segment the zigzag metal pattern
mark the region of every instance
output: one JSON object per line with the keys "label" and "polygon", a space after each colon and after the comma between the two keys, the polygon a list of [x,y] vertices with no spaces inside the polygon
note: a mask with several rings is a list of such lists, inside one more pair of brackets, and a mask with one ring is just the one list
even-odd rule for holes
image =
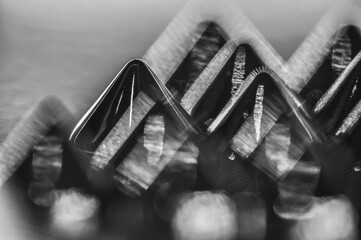
{"label": "zigzag metal pattern", "polygon": [[[198,0],[190,2],[172,22],[165,31],[152,46],[143,57],[153,70],[162,82],[166,82],[177,68],[194,44],[194,32],[201,22],[208,21],[213,21],[219,24],[223,29],[229,38],[228,46],[236,47],[239,43],[245,43],[250,45],[265,64],[279,75],[291,89],[298,93],[307,82],[325,57],[329,49],[330,40],[341,26],[346,24],[350,25],[361,26],[361,21],[360,6],[349,3],[344,1],[342,7],[336,6],[323,18],[318,26],[311,34],[290,59],[285,66],[283,60],[253,25],[241,12],[241,11],[228,2],[212,0]],[[1,146],[0,154],[3,155],[17,147],[5,148],[8,142],[4,141]],[[215,77],[218,69],[212,69],[211,77]],[[221,61],[225,62],[228,58],[226,57]],[[11,131],[10,136],[15,134]],[[203,78],[207,77],[203,74]]]}

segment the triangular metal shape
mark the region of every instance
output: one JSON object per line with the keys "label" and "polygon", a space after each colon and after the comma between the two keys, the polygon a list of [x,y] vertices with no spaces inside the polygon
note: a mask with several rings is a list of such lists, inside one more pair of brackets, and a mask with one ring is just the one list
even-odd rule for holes
{"label": "triangular metal shape", "polygon": [[[79,153],[79,158],[88,179],[95,190],[104,191],[113,186],[113,174],[115,170],[115,183],[120,189],[128,194],[140,194],[148,188],[176,152],[186,140],[189,134],[195,131],[185,113],[169,91],[156,77],[144,61],[137,59],[127,63],[105,90],[98,99],[77,124],[70,137],[70,142],[74,144]],[[165,152],[159,157],[166,158],[163,164],[153,166],[145,160],[132,156],[143,153],[139,149],[147,150],[141,137],[147,130],[146,121],[153,116],[163,116],[160,121],[154,120],[159,123],[157,129],[163,129],[164,138],[169,142],[176,142],[170,147],[171,151]],[[143,171],[143,176],[137,175],[141,179],[128,179],[134,176],[132,171]],[[140,184],[140,192],[133,188],[131,184]],[[141,184],[143,180],[147,182],[146,186]],[[150,123],[149,127],[155,127]]]}
{"label": "triangular metal shape", "polygon": [[327,73],[327,69],[330,69],[330,58],[328,58],[335,42],[335,38],[338,36],[340,31],[346,27],[352,27],[348,31],[350,35],[354,53],[353,56],[357,55],[357,49],[360,49],[359,38],[360,40],[361,18],[361,7],[359,3],[351,0],[336,3],[321,19],[308,36],[285,64],[285,68],[291,77],[288,84],[291,89],[297,93],[301,92],[312,79],[323,77],[322,81],[330,81],[332,77]]}

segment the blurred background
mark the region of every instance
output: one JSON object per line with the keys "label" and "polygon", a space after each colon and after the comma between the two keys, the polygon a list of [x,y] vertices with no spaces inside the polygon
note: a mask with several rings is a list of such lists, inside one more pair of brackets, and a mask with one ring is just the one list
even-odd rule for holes
{"label": "blurred background", "polygon": [[[2,140],[28,108],[45,95],[54,94],[58,96],[63,100],[73,113],[79,116],[87,109],[126,62],[133,57],[141,57],[161,33],[187,1],[183,0],[134,0],[128,1],[120,0],[34,0],[30,1],[20,0],[1,0],[0,6],[0,139]],[[278,0],[231,0],[245,13],[286,61],[289,58],[322,16],[336,0],[306,0],[300,1]]]}

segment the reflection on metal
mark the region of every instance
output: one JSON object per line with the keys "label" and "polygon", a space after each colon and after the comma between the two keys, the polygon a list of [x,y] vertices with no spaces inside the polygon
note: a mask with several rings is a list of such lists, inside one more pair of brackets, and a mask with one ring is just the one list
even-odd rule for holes
{"label": "reflection on metal", "polygon": [[144,146],[148,152],[147,157],[148,164],[152,165],[156,165],[158,162],[162,154],[163,150],[163,142],[165,131],[165,126],[164,117],[161,115],[150,115],[146,121],[144,129]]}
{"label": "reflection on metal", "polygon": [[256,140],[258,143],[260,139],[261,125],[263,109],[264,91],[264,86],[261,84],[260,84],[257,89],[255,100],[254,112],[253,113],[254,122],[256,138]]}
{"label": "reflection on metal", "polygon": [[128,127],[129,125],[129,118],[131,110],[128,108],[125,113],[116,124],[109,133],[106,137],[97,148],[92,158],[91,163],[92,168],[97,169],[102,169],[106,167],[111,159],[124,143],[130,135],[140,123],[143,119],[142,116],[145,116],[155,104],[155,102],[143,92],[139,92],[134,101],[133,108],[133,123],[130,130]]}
{"label": "reflection on metal", "polygon": [[58,128],[63,136],[67,135],[73,126],[74,120],[73,116],[58,98],[52,97],[46,97],[33,109],[32,109],[25,115],[23,120],[18,123],[11,132],[1,144],[0,147],[0,186],[2,186],[9,177],[15,172],[32,150],[34,145],[38,143],[46,134],[51,128],[56,127]]}
{"label": "reflection on metal", "polygon": [[[313,112],[317,114],[318,113],[328,105],[334,98],[340,90],[341,88],[350,77],[352,73],[356,66],[360,64],[361,58],[361,52],[359,52],[352,60],[350,63],[336,80],[326,92],[320,99],[315,106]],[[356,87],[356,83],[354,87],[355,88]]]}
{"label": "reflection on metal", "polygon": [[[259,143],[267,134],[282,114],[282,109],[274,108],[272,105],[272,100],[268,100],[266,95],[263,104],[263,112],[259,137],[257,142],[255,130],[255,123],[253,118],[247,118],[244,123],[235,135],[231,141],[231,148],[243,158],[248,158],[254,151],[259,144]],[[278,88],[282,96],[302,126],[303,129],[311,140],[313,140],[313,134],[310,128],[305,121],[305,116],[308,117],[309,115],[302,105],[299,99],[288,88],[279,76],[273,71],[267,67],[263,66],[250,73],[247,77],[239,94],[238,100],[233,103],[233,108],[240,99],[242,95],[258,75],[259,76],[262,72],[270,76],[275,84]]]}
{"label": "reflection on metal", "polygon": [[153,202],[154,207],[159,216],[168,221],[171,221],[180,198],[185,193],[187,193],[193,190],[197,179],[197,166],[198,148],[192,143],[187,141],[182,145],[169,163],[168,163],[152,185],[151,189],[155,192]]}
{"label": "reflection on metal", "polygon": [[79,238],[88,237],[92,236],[97,229],[98,229],[96,216],[99,210],[99,205],[100,203],[98,199],[92,196],[86,195],[82,193],[76,189],[70,189],[66,190],[58,190],[55,194],[55,198],[50,210],[52,228],[55,233],[59,233],[59,235],[74,238]]}
{"label": "reflection on metal", "polygon": [[337,35],[334,43],[332,49],[331,59],[332,69],[336,75],[338,77],[346,68],[350,63],[352,57],[351,40],[348,33],[347,32],[347,28],[343,28],[345,29],[340,30]]}
{"label": "reflection on metal", "polygon": [[234,53],[238,46],[232,41],[228,41],[219,51],[217,54],[207,66],[205,70],[204,70],[190,87],[181,100],[181,104],[184,109],[189,113],[187,114],[191,114],[204,95],[208,89],[212,84],[216,78],[219,73],[220,69],[224,67],[229,59]]}
{"label": "reflection on metal", "polygon": [[235,160],[235,155],[233,151],[232,152],[230,156],[229,155],[229,160],[233,160],[231,161]]}
{"label": "reflection on metal", "polygon": [[354,171],[356,172],[360,172],[361,170],[361,161],[357,161],[354,167]]}
{"label": "reflection on metal", "polygon": [[336,136],[350,134],[352,130],[356,125],[361,116],[361,101],[358,102],[358,103],[347,116],[343,121],[341,125],[338,129],[336,133]]}
{"label": "reflection on metal", "polygon": [[205,30],[197,43],[194,47],[190,52],[190,57],[189,64],[191,68],[190,70],[184,86],[181,90],[186,92],[198,77],[201,73],[207,66],[208,64],[221,48],[224,44],[225,40],[222,35],[222,30],[217,24],[211,23]]}
{"label": "reflection on metal", "polygon": [[237,50],[235,59],[232,77],[232,87],[231,92],[232,96],[235,95],[242,85],[244,81],[245,75],[246,55],[246,50],[243,46],[239,46]]}
{"label": "reflection on metal", "polygon": [[32,169],[33,179],[29,186],[28,191],[29,196],[33,203],[37,205],[42,206],[49,207],[54,199],[55,187],[57,183],[62,169],[63,153],[62,143],[63,139],[57,136],[53,135],[46,135],[39,143],[34,146],[32,162]]}
{"label": "reflection on metal", "polygon": [[190,194],[186,194],[180,201],[172,222],[172,227],[175,239],[180,240],[214,240],[218,239],[229,240],[234,239],[237,233],[237,222],[234,203],[225,195],[220,193],[202,192],[195,192]]}
{"label": "reflection on metal", "polygon": [[175,157],[182,146],[189,136],[185,133],[179,133],[178,130],[172,121],[164,117],[165,121],[165,129],[162,144],[163,146],[162,153],[156,164],[150,163],[148,160],[149,151],[145,147],[145,139],[142,135],[138,137],[137,142],[125,158],[116,169],[116,172],[114,176],[115,186],[121,191],[130,196],[139,196],[149,189],[156,179],[166,167]]}
{"label": "reflection on metal", "polygon": [[207,131],[209,134],[213,132],[227,120],[227,119],[241,99],[243,95],[253,82],[260,73],[269,71],[270,73],[274,74],[273,71],[265,67],[259,67],[261,68],[257,68],[250,73],[242,84],[242,87],[239,88],[226,104],[216,118],[208,128]]}
{"label": "reflection on metal", "polygon": [[295,221],[290,230],[287,239],[298,239],[309,240],[320,239],[337,240],[341,239],[354,240],[359,239],[358,232],[358,217],[352,205],[349,200],[342,196],[335,197],[316,198],[312,206],[309,210],[311,217],[307,219],[303,219],[299,221]]}
{"label": "reflection on metal", "polygon": [[129,120],[129,124],[128,129],[131,129],[132,124],[133,112],[133,106],[134,96],[134,92],[135,76],[135,72],[133,72],[132,83],[131,90],[130,103]]}
{"label": "reflection on metal", "polygon": [[276,123],[269,133],[265,138],[265,154],[269,162],[269,167],[268,171],[272,172],[273,175],[278,176],[282,176],[291,170],[295,164],[295,161],[289,159],[289,150],[291,142],[291,130],[289,126],[285,124]]}

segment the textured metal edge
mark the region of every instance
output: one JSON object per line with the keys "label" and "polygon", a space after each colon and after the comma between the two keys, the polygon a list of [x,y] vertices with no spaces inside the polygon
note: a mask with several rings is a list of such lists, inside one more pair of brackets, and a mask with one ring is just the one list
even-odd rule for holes
{"label": "textured metal edge", "polygon": [[70,132],[75,122],[74,116],[58,98],[51,96],[42,99],[34,108],[29,110],[7,136],[0,146],[0,187],[8,180],[22,163],[32,150],[33,146],[39,142],[51,128],[58,125],[65,134]]}
{"label": "textured metal edge", "polygon": [[334,37],[341,28],[348,25],[354,26],[361,29],[361,9],[360,4],[357,4],[356,1],[347,0],[338,2],[330,8],[317,24],[304,41],[285,64],[286,71],[290,74],[291,78],[288,84],[291,89],[297,93],[299,93],[312,77],[329,53],[331,44]]}
{"label": "textured metal edge", "polygon": [[[228,37],[230,41],[237,45],[244,44],[250,45],[255,52],[261,59],[264,63],[275,71],[282,71],[284,61],[280,56],[240,9],[240,8],[230,1],[204,0],[194,0],[189,2],[185,6],[168,26],[165,30],[153,44],[145,54],[143,58],[153,70],[162,83],[166,83],[195,43],[194,37],[197,27],[200,23],[212,21],[219,25]],[[286,76],[285,73],[278,73],[283,76]],[[215,55],[215,58],[223,57]],[[211,71],[207,69],[203,71]],[[288,76],[283,79],[288,79]]]}

